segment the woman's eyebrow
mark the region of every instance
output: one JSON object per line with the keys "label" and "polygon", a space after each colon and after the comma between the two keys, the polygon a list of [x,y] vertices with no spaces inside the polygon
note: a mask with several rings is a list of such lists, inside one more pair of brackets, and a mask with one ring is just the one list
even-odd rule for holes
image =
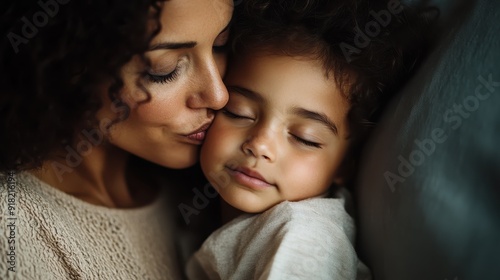
{"label": "woman's eyebrow", "polygon": [[336,125],[326,114],[312,111],[299,107],[295,107],[290,110],[292,114],[300,116],[300,117],[316,121],[322,124],[331,130],[334,134],[338,136],[338,129]]}
{"label": "woman's eyebrow", "polygon": [[165,49],[169,50],[178,49],[183,49],[194,48],[197,44],[197,42],[191,41],[189,42],[162,42],[154,45],[149,48],[148,51],[152,51],[160,49]]}
{"label": "woman's eyebrow", "polygon": [[[193,41],[190,41],[186,42],[161,42],[152,46],[148,49],[148,51],[152,51],[162,49],[170,50],[181,49],[185,49],[194,48],[197,44],[197,42]],[[219,34],[221,34],[228,30],[231,27],[232,19],[223,29]]]}

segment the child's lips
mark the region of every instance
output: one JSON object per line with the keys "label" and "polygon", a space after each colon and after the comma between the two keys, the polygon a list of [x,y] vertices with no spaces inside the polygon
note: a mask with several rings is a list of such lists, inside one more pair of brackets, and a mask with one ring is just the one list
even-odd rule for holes
{"label": "child's lips", "polygon": [[245,167],[239,167],[234,169],[228,168],[229,172],[237,182],[241,184],[255,189],[259,189],[273,187],[277,186],[271,183],[270,183],[259,173],[255,171]]}

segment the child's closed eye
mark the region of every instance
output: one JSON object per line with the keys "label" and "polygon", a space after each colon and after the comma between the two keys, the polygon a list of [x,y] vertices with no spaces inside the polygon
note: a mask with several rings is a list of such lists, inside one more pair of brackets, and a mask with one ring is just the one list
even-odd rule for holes
{"label": "child's closed eye", "polygon": [[229,118],[236,119],[253,119],[250,117],[241,115],[230,111],[226,109],[221,109],[222,113]]}
{"label": "child's closed eye", "polygon": [[304,145],[317,148],[322,148],[321,144],[319,143],[318,143],[304,139],[295,135],[291,134],[294,140]]}

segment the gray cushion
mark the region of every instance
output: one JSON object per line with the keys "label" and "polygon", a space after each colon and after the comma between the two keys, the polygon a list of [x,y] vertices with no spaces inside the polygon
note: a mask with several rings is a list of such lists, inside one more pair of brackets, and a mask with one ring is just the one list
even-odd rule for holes
{"label": "gray cushion", "polygon": [[[440,1],[442,15],[439,42],[416,74],[390,105],[367,148],[356,192],[358,205],[359,227],[358,231],[360,256],[372,270],[376,280],[429,279],[448,280],[477,279],[500,279],[500,146],[500,38],[500,1],[494,0],[478,1]],[[448,9],[452,2],[461,4]]]}

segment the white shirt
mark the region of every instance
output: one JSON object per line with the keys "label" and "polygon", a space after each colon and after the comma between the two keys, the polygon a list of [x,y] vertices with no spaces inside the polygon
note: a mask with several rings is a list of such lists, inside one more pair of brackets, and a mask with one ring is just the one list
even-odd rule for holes
{"label": "white shirt", "polygon": [[314,198],[296,202],[283,202],[260,214],[255,215],[247,214],[240,216],[216,231],[206,240],[202,246],[192,257],[187,264],[186,273],[189,279],[288,279],[371,279],[369,270],[358,258],[353,245],[355,236],[355,228],[353,220],[345,210],[345,196],[338,198]]}

